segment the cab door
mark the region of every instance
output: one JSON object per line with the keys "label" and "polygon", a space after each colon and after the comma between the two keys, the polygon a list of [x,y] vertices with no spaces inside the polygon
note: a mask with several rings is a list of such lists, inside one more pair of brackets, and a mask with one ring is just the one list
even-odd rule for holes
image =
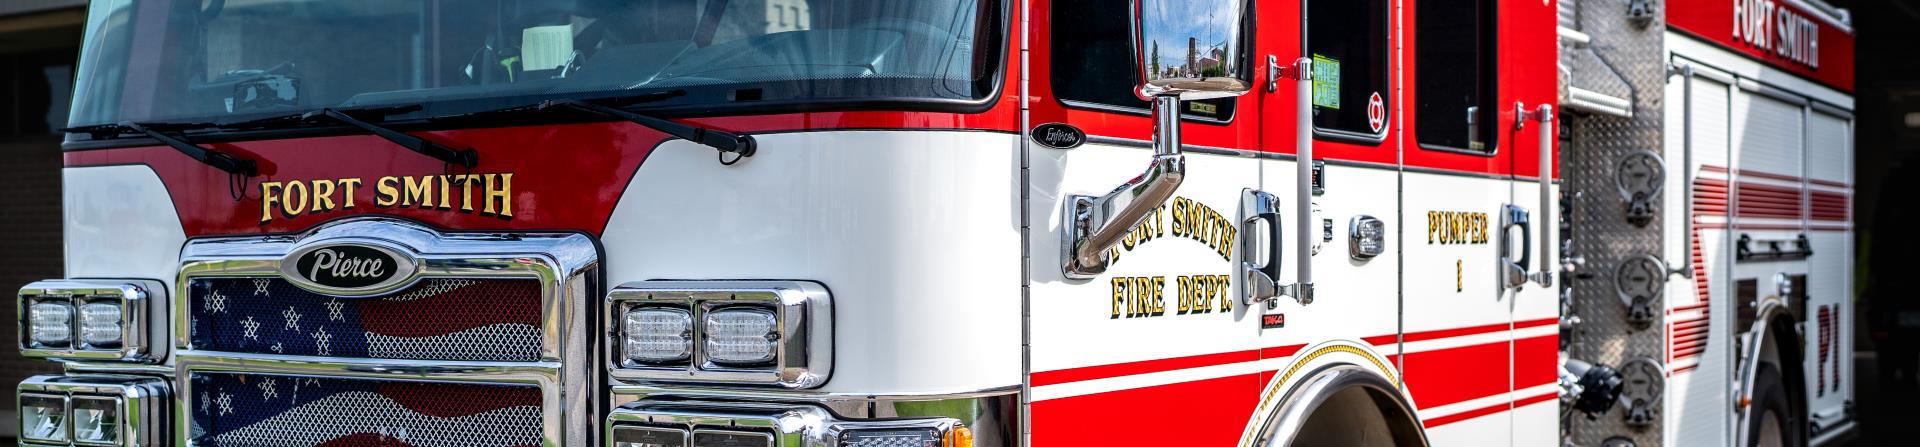
{"label": "cab door", "polygon": [[[1527,276],[1552,265],[1539,249],[1549,220],[1540,208],[1538,159],[1541,125],[1537,118],[1538,105],[1553,100],[1551,71],[1518,67],[1553,67],[1552,32],[1529,36],[1520,25],[1539,9],[1537,21],[1551,27],[1551,6],[1523,2],[1422,0],[1407,2],[1402,50],[1406,111],[1399,130],[1403,132],[1402,211],[1408,227],[1400,240],[1404,255],[1402,352],[1408,386],[1433,445],[1533,445],[1553,442],[1556,416],[1550,397],[1555,358],[1553,290],[1531,282]],[[1526,46],[1525,37],[1544,42],[1544,51]],[[1550,74],[1544,79],[1530,77],[1529,71]]]}
{"label": "cab door", "polygon": [[[1256,95],[1182,103],[1185,177],[1169,199],[1159,204],[1107,254],[1108,268],[1085,279],[1064,275],[1066,229],[1073,223],[1070,206],[1078,197],[1103,195],[1143,173],[1153,155],[1148,104],[1134,95],[1135,66],[1128,21],[1128,1],[1035,1],[1033,5],[1028,140],[1026,147],[1029,287],[1027,325],[1031,445],[1233,445],[1238,441],[1256,401],[1258,358],[1256,329],[1240,304],[1234,267],[1241,254],[1240,206],[1244,191],[1258,186],[1259,160],[1253,157],[1260,120]],[[1166,68],[1191,60],[1207,66],[1218,44],[1245,45],[1244,41],[1153,42]],[[1113,415],[1126,416],[1116,425]]]}

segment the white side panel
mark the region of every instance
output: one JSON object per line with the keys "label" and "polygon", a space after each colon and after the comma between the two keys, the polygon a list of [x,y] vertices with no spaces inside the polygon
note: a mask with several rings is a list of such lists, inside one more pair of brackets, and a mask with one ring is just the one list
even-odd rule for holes
{"label": "white side panel", "polygon": [[[1703,172],[1702,166],[1729,167],[1729,85],[1705,76],[1692,78],[1692,101],[1667,101],[1665,158],[1669,167],[1663,209],[1665,258],[1673,268],[1682,267],[1692,256],[1694,277],[1670,276],[1664,292],[1667,309],[1668,351],[1667,366],[1669,374],[1663,439],[1671,440],[1673,446],[1730,444],[1731,405],[1727,385],[1731,376],[1729,350],[1733,309],[1721,286],[1727,260],[1721,251],[1726,231],[1702,226],[1726,221],[1701,208],[1704,202],[1723,207],[1725,200],[1703,200],[1703,193],[1696,187],[1689,187],[1684,169],[1691,169],[1697,184],[1705,182],[1723,183],[1728,177],[1722,172]],[[1684,79],[1676,77],[1665,89],[1668,98],[1685,98]],[[1695,222],[1690,233],[1684,224],[1687,200],[1694,200]],[[1685,166],[1687,140],[1691,141],[1693,165]],[[1685,126],[1688,106],[1692,109],[1690,132]],[[1693,256],[1695,247],[1702,256]]]}
{"label": "white side panel", "polygon": [[[1235,263],[1204,241],[1177,234],[1184,225],[1175,225],[1176,211],[1170,202],[1133,233],[1150,236],[1122,246],[1107,272],[1092,280],[1067,280],[1060,273],[1064,194],[1100,195],[1142,172],[1151,151],[1107,145],[1090,144],[1067,151],[1036,149],[1033,154],[1031,212],[1035,219],[1032,230],[1031,367],[1035,373],[1081,367],[1255,349],[1259,318],[1237,303],[1241,280],[1233,279]],[[1186,178],[1174,195],[1174,201],[1190,200],[1234,224],[1235,237],[1229,253],[1234,260],[1240,257],[1238,228],[1242,190],[1255,186],[1261,162],[1249,158],[1187,153]],[[1034,387],[1034,402],[1172,383],[1140,376]],[[1180,276],[1228,276],[1231,284],[1209,298],[1211,312],[1179,312]],[[1156,299],[1136,292],[1159,290],[1159,312],[1134,313],[1131,305],[1141,299],[1152,302]],[[1115,278],[1159,278],[1155,285],[1142,289],[1130,284],[1115,285]],[[1281,198],[1287,219],[1291,219],[1291,188],[1285,191],[1270,191]],[[1288,231],[1286,254],[1292,254],[1292,235]],[[1253,393],[1256,385],[1250,381],[1242,392]],[[1283,264],[1291,268],[1294,258],[1285,255]],[[1243,372],[1189,378],[1216,378]],[[1222,309],[1222,296],[1232,308]]]}
{"label": "white side panel", "polygon": [[180,250],[186,238],[166,187],[151,169],[142,165],[67,168],[63,170],[63,204],[66,278],[133,278],[158,280],[172,287],[177,271]]}
{"label": "white side panel", "polygon": [[1807,165],[1807,175],[1810,179],[1846,183],[1851,183],[1852,141],[1849,122],[1843,118],[1817,111],[1808,116],[1807,137],[1808,144]]}
{"label": "white side panel", "polygon": [[613,284],[652,279],[795,279],[819,281],[830,289],[835,305],[835,362],[833,376],[822,391],[885,394],[941,393],[1018,386],[1021,382],[1020,278],[1021,258],[1016,135],[980,132],[821,132],[759,135],[760,153],[731,168],[715,162],[713,149],[677,140],[659,146],[639,169],[614,210],[604,237],[608,281]]}
{"label": "white side panel", "polygon": [[1808,350],[1806,371],[1813,377],[1808,383],[1810,411],[1813,421],[1824,427],[1835,427],[1844,417],[1844,406],[1852,399],[1850,382],[1857,376],[1851,368],[1852,336],[1850,321],[1853,313],[1850,289],[1851,278],[1849,266],[1852,258],[1852,240],[1850,232],[1815,231],[1809,234],[1815,255],[1809,259],[1808,288],[1810,314],[1804,327]]}
{"label": "white side panel", "polygon": [[1801,147],[1803,140],[1801,116],[1803,107],[1757,94],[1740,95],[1746,104],[1738,109],[1745,113],[1744,120],[1736,121],[1736,130],[1742,137],[1740,150],[1738,154],[1741,169],[1798,177],[1801,173]]}

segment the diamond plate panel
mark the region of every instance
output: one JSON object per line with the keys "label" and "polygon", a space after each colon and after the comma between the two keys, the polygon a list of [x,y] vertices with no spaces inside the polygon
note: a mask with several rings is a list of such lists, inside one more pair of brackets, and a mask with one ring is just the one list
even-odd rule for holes
{"label": "diamond plate panel", "polygon": [[[1572,254],[1585,260],[1571,283],[1570,311],[1582,321],[1568,337],[1567,350],[1572,357],[1618,367],[1638,358],[1665,358],[1663,326],[1636,327],[1628,322],[1628,307],[1623,302],[1614,277],[1620,264],[1636,257],[1662,253],[1662,224],[1658,214],[1644,227],[1628,223],[1629,200],[1623,197],[1615,180],[1617,162],[1638,151],[1659,150],[1663,141],[1663,89],[1668,72],[1663,37],[1665,29],[1663,3],[1650,1],[1657,10],[1652,24],[1636,25],[1627,16],[1630,0],[1582,0],[1576,4],[1579,29],[1592,36],[1591,54],[1631,89],[1634,117],[1569,116],[1570,143],[1562,160],[1571,207],[1569,217]],[[1563,418],[1563,435],[1574,445],[1596,446],[1611,437],[1624,436],[1643,446],[1662,445],[1659,416],[1649,426],[1629,426],[1622,408],[1617,405],[1611,412],[1593,420],[1577,416]],[[1657,312],[1665,307],[1656,301],[1653,308]],[[1655,194],[1653,206],[1663,207]]]}

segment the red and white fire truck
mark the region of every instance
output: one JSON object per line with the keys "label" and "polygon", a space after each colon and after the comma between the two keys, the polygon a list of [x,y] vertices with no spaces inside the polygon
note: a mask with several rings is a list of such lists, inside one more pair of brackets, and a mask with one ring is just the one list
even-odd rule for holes
{"label": "red and white fire truck", "polygon": [[64,158],[66,278],[28,284],[19,294],[21,351],[65,366],[18,385],[21,445],[403,446],[1626,445],[1807,445],[1832,441],[1851,429],[1851,44],[1847,14],[1813,0],[1370,0],[1267,2],[1237,0],[95,0],[89,12]]}

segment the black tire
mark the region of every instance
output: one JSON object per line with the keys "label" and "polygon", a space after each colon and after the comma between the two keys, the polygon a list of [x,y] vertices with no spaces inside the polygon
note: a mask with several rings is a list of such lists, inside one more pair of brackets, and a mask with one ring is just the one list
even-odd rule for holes
{"label": "black tire", "polygon": [[1752,447],[1802,447],[1806,445],[1804,420],[1795,409],[1782,375],[1772,364],[1762,363],[1756,371],[1752,404],[1748,409],[1747,446]]}

